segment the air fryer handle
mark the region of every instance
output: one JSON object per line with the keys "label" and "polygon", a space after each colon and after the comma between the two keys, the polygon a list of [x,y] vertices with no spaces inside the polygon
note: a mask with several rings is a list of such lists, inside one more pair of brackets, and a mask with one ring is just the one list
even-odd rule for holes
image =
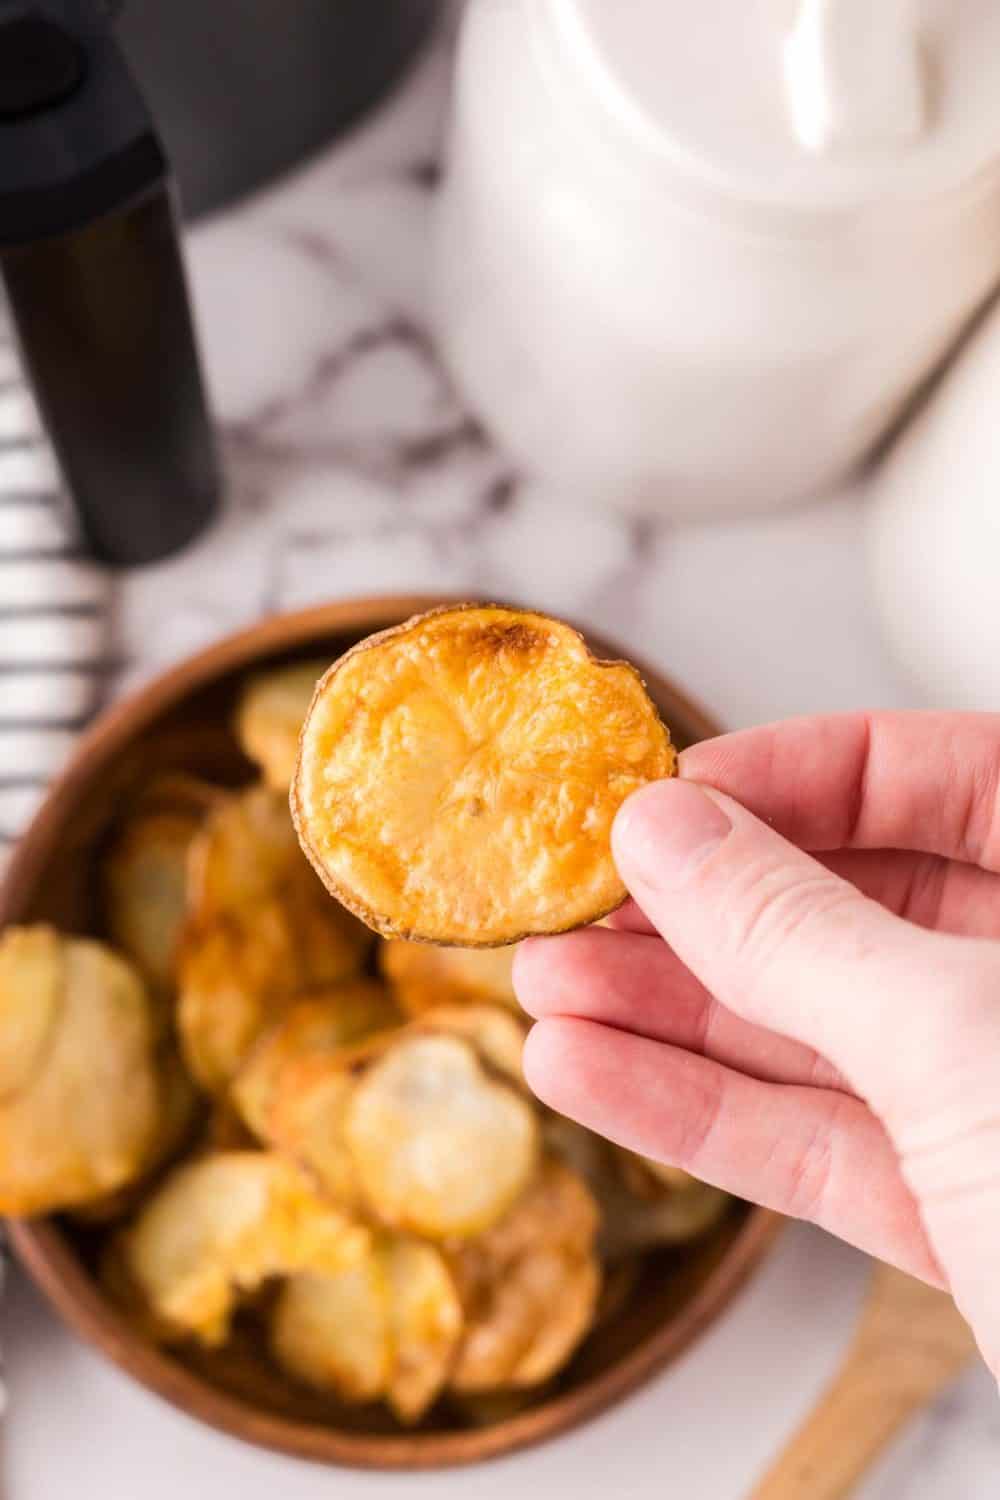
{"label": "air fryer handle", "polygon": [[7,255],[4,268],[10,302],[27,370],[87,539],[98,556],[123,565],[152,561],[178,549],[199,532],[214,510],[219,482],[171,196],[165,182],[138,201],[78,231]]}
{"label": "air fryer handle", "polygon": [[87,539],[99,557],[120,564],[148,563],[171,553],[193,538],[215,511],[219,489],[215,450],[194,332],[169,168],[138,93],[102,17],[89,0],[42,0],[44,22],[77,48],[83,77],[71,96],[13,119],[0,117],[0,261],[25,365]]}

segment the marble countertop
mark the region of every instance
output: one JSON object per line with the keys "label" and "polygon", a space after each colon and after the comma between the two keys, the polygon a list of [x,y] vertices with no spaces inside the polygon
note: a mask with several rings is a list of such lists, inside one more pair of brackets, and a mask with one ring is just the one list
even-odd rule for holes
{"label": "marble countertop", "polygon": [[[574,616],[677,677],[730,727],[809,710],[916,704],[881,646],[868,596],[863,549],[865,494],[858,488],[810,511],[707,528],[576,514],[539,484],[520,480],[463,409],[436,361],[424,314],[427,241],[448,80],[448,53],[434,50],[393,103],[349,142],[238,210],[194,228],[189,238],[191,268],[212,393],[221,422],[230,486],[224,517],[195,547],[162,566],[113,579],[109,693],[125,691],[181,656],[270,611],[371,592],[443,590],[520,600]],[[613,1413],[555,1444],[470,1473],[406,1479],[413,1497],[506,1496],[513,1485],[552,1494],[643,1500],[669,1492],[713,1500],[739,1500],[830,1377],[850,1335],[868,1270],[862,1257],[812,1230],[795,1228],[729,1313],[682,1361]],[[19,1276],[3,1310],[11,1395],[5,1443],[8,1500],[62,1500],[80,1487],[107,1500],[172,1500],[178,1493],[248,1500],[382,1497],[399,1490],[399,1478],[326,1472],[250,1450],[190,1422],[140,1390],[70,1338]],[[905,1436],[862,1490],[858,1500],[994,1500],[1000,1482],[1000,1411],[993,1382],[977,1369]]]}

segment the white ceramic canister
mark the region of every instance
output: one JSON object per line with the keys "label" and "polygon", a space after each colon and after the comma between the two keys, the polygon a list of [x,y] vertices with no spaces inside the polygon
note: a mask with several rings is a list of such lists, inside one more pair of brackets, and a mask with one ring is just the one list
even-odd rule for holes
{"label": "white ceramic canister", "polygon": [[715,515],[770,509],[823,491],[870,454],[1000,279],[1000,3],[996,0],[469,0],[459,58],[450,156],[437,229],[436,306],[442,343],[456,380],[486,423],[524,465],[587,500],[644,513]]}
{"label": "white ceramic canister", "polygon": [[1000,711],[1000,447],[997,412],[1000,395],[1000,303],[991,310],[874,477],[870,529],[871,560],[876,602],[889,640],[902,664],[937,707]]}

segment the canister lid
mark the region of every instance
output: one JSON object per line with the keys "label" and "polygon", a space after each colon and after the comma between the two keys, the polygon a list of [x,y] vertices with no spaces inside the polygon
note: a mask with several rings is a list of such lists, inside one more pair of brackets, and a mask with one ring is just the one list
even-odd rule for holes
{"label": "canister lid", "polygon": [[74,92],[85,76],[85,55],[71,35],[52,21],[37,15],[19,15],[7,20],[0,20],[0,120],[20,118],[62,102]]}
{"label": "canister lid", "polygon": [[919,199],[957,189],[1000,164],[1000,3],[996,0],[543,0],[557,29],[561,50],[568,50],[610,110],[640,144],[711,189],[737,198],[796,209],[852,207],[872,200]]}

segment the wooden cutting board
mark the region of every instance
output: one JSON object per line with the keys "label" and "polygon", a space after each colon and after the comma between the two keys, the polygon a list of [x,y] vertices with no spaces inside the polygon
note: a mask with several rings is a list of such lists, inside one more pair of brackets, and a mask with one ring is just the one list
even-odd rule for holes
{"label": "wooden cutting board", "polygon": [[845,1500],[908,1419],[930,1404],[972,1360],[977,1350],[969,1327],[958,1312],[951,1297],[886,1266],[877,1265],[857,1332],[838,1375],[774,1466],[751,1493],[747,1500]]}

